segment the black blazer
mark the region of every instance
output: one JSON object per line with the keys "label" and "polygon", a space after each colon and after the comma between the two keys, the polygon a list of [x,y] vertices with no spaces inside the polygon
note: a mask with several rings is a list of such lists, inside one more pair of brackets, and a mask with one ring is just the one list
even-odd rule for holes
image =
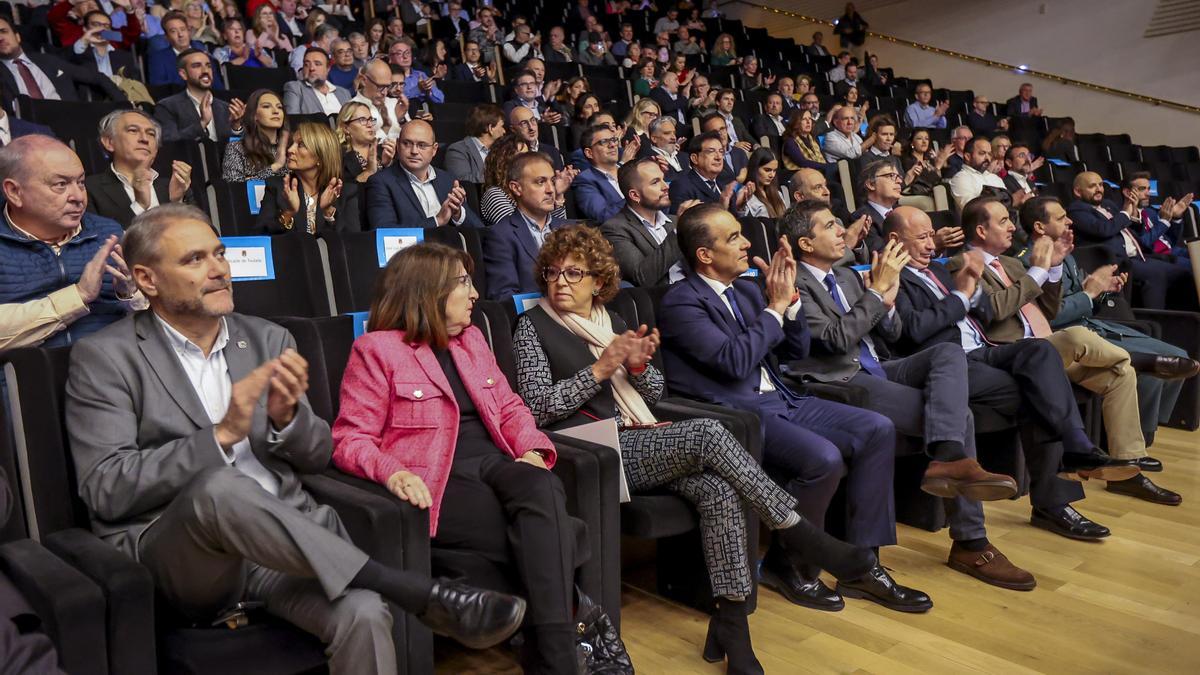
{"label": "black blazer", "polygon": [[[25,53],[26,57],[43,71],[54,86],[62,101],[81,101],[78,85],[88,85],[103,92],[108,100],[119,101],[127,101],[127,97],[110,78],[101,74],[96,68],[88,69],[71,63],[52,54],[38,53]],[[16,81],[8,66],[0,66],[0,96],[6,109],[12,110],[12,101],[21,94]]]}
{"label": "black blazer", "polygon": [[460,63],[454,65],[448,69],[447,75],[447,79],[451,80],[473,82],[488,82],[487,78],[476,80],[471,67],[464,63]]}
{"label": "black blazer", "polygon": [[[118,49],[111,49],[109,53],[110,66],[115,74],[144,82],[144,77],[139,66],[132,53]],[[92,47],[88,47],[82,54],[76,54],[70,50],[71,62],[85,69],[99,73]]]}
{"label": "black blazer", "polygon": [[[752,122],[752,130],[757,140],[764,136],[773,137],[781,137],[780,133],[768,115],[764,113],[760,115],[756,115]],[[785,116],[781,114],[780,116],[785,132],[787,127],[787,121]]]}
{"label": "black blazer", "polygon": [[[911,354],[936,344],[945,343],[961,344],[961,335],[956,323],[968,314],[960,298],[952,294],[954,287],[953,280],[948,270],[939,263],[933,262],[929,267],[935,276],[952,293],[939,300],[925,283],[917,278],[918,273],[910,269],[902,270],[900,277],[901,283],[895,305],[903,327],[901,338],[896,344],[897,350],[905,354]],[[992,322],[993,314],[990,302],[981,302],[970,310],[970,314],[982,327]]]}
{"label": "black blazer", "polygon": [[[186,91],[160,99],[153,114],[163,127],[163,141],[199,141],[207,138],[207,133],[200,125],[200,116]],[[229,117],[229,104],[215,96],[212,103],[213,115],[219,142],[227,141],[232,134]]]}
{"label": "black blazer", "polygon": [[[326,221],[321,209],[317,208],[315,233],[319,235],[330,232],[362,232],[359,199],[359,185],[352,177],[349,181],[343,176],[343,186],[341,195],[335,203],[336,213],[334,222]],[[257,223],[268,234],[278,234],[289,232],[279,223],[279,214],[288,208],[287,199],[283,187],[284,176],[276,176],[265,180],[265,188]],[[306,232],[308,225],[306,205],[309,198],[304,191],[303,185],[298,185],[302,208],[295,214],[291,231]]]}
{"label": "black blazer", "polygon": [[[1021,112],[1021,100],[1019,95],[1011,98],[1006,101],[1006,116],[1012,117],[1029,116]],[[1031,109],[1039,107],[1037,97],[1031,97],[1029,104]]]}
{"label": "black blazer", "polygon": [[703,202],[716,202],[720,200],[720,191],[725,185],[719,175],[717,181],[718,191],[714,191],[707,186],[704,181],[694,169],[689,169],[677,177],[669,186],[669,193],[672,212],[676,212],[680,204],[695,198]]}
{"label": "black blazer", "polygon": [[[98,173],[87,177],[85,183],[88,196],[87,210],[117,221],[124,228],[128,228],[135,216],[131,207],[132,203],[122,184],[110,166]],[[170,202],[169,188],[171,177],[170,173],[160,174],[153,187],[160,204],[166,204]],[[181,202],[188,204],[195,204],[192,187],[189,187]]]}
{"label": "black blazer", "polygon": [[665,225],[667,236],[659,245],[639,218],[626,207],[601,225],[601,231],[613,246],[613,254],[620,268],[622,278],[635,286],[644,287],[669,285],[669,269],[682,260],[673,223],[669,218]]}

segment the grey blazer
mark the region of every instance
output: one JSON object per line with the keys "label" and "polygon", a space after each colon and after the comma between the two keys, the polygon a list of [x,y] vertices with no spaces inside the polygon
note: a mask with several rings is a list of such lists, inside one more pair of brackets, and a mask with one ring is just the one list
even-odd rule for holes
{"label": "grey blazer", "polygon": [[[284,84],[283,100],[285,111],[290,115],[319,114],[325,114],[325,111],[312,87],[303,82],[297,81],[291,81]],[[347,89],[335,85],[333,93],[338,102],[343,105],[354,96]]]}
{"label": "grey blazer", "polygon": [[[94,532],[136,559],[138,540],[145,529],[157,519],[176,496],[203,470],[225,466],[222,450],[216,442],[213,425],[151,310],[133,314],[78,342],[72,349],[66,393],[67,427],[82,500],[88,506]],[[280,479],[279,500],[313,518],[318,506],[301,487],[298,473],[317,473],[328,467],[333,443],[328,424],[313,413],[306,399],[300,402],[292,426],[283,434],[272,439],[265,392],[256,409],[249,437],[255,457]],[[225,355],[231,380],[236,383],[256,367],[296,345],[288,330],[262,319],[232,313],[226,318],[229,335]]]}
{"label": "grey blazer", "polygon": [[460,181],[482,184],[484,180],[484,160],[480,155],[475,145],[475,141],[470,137],[465,137],[449,145],[447,149],[444,163],[447,171]]}
{"label": "grey blazer", "polygon": [[809,357],[792,365],[793,371],[798,370],[803,378],[823,382],[848,381],[861,369],[858,361],[860,341],[870,339],[880,360],[887,360],[890,355],[885,345],[900,338],[902,324],[898,313],[888,320],[888,312],[881,299],[873,293],[866,290],[857,272],[845,267],[834,267],[833,272],[838,284],[850,307],[850,311],[843,315],[822,280],[815,278],[804,265],[798,265],[797,283],[802,299],[802,304],[812,337]]}
{"label": "grey blazer", "polygon": [[643,287],[669,285],[669,269],[682,259],[673,223],[670,218],[665,225],[668,237],[659,245],[637,216],[625,207],[601,225],[601,232],[611,242],[623,279],[636,286]]}

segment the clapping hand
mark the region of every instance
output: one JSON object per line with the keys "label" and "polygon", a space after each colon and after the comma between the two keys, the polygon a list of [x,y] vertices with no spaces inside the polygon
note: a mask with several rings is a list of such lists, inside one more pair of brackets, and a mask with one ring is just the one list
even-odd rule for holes
{"label": "clapping hand", "polygon": [[267,413],[275,430],[281,430],[291,423],[294,417],[297,405],[308,388],[308,362],[293,349],[287,348],[274,362],[274,368],[270,378],[270,387],[267,403]]}
{"label": "clapping hand", "polygon": [[442,203],[441,207],[435,217],[436,226],[444,226],[451,223],[461,215],[463,205],[466,199],[466,193],[457,180],[455,180],[452,188],[446,200]]}
{"label": "clapping hand", "polygon": [[642,324],[634,334],[629,352],[624,363],[625,368],[630,372],[640,370],[648,364],[661,343],[661,337],[658,328],[649,331],[646,325]]}
{"label": "clapping hand", "polygon": [[870,274],[870,288],[883,296],[884,305],[890,309],[894,305],[896,296],[900,285],[899,280],[901,271],[911,262],[911,257],[899,241],[889,241],[882,252],[873,252]]}
{"label": "clapping hand", "polygon": [[103,243],[84,268],[75,286],[84,304],[91,304],[99,295],[102,287],[103,277],[106,272],[112,276],[114,290],[120,298],[130,298],[137,289],[129,270],[122,256],[121,249],[116,235],[110,235]]}
{"label": "clapping hand", "polygon": [[191,165],[181,161],[177,160],[172,162],[172,173],[168,190],[170,202],[181,202],[190,187],[192,169]]}
{"label": "clapping hand", "polygon": [[572,165],[568,165],[556,172],[554,178],[554,185],[557,195],[562,196],[566,194],[570,187],[575,177],[579,174],[579,170]]}
{"label": "clapping hand", "polygon": [[287,212],[293,216],[301,210],[301,203],[299,191],[299,180],[297,176],[293,175],[284,178],[282,182],[283,186],[285,199],[287,200],[288,206]]}
{"label": "clapping hand", "polygon": [[318,202],[318,208],[323,211],[328,209],[335,204],[341,193],[343,186],[343,180],[334,177],[320,194]]}
{"label": "clapping hand", "polygon": [[244,115],[246,107],[245,103],[240,98],[235,98],[230,101],[229,108],[229,115],[230,123],[233,128],[238,128],[240,125]]}
{"label": "clapping hand", "polygon": [[762,274],[765,281],[769,308],[782,315],[791,304],[796,291],[796,283],[797,264],[786,236],[780,236],[779,245],[772,257],[769,265],[759,257],[755,257],[753,261]]}
{"label": "clapping hand", "polygon": [[1167,221],[1173,221],[1182,218],[1192,203],[1194,198],[1193,193],[1189,193],[1177,200],[1171,197],[1164,200],[1160,210],[1160,216]]}
{"label": "clapping hand", "polygon": [[965,240],[965,236],[961,227],[955,226],[940,228],[933,233],[933,238],[937,252],[942,252],[950,248],[954,248],[962,245]]}

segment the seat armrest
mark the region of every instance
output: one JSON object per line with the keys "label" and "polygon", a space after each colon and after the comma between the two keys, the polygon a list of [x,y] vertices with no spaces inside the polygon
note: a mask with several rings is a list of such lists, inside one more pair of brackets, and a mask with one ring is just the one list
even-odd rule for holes
{"label": "seat armrest", "polygon": [[89,578],[102,589],[107,601],[106,617],[109,671],[113,673],[134,672],[152,672],[156,667],[155,612],[155,592],[153,578],[148,569],[123,552],[86,530],[73,528],[56,532],[45,537],[44,543],[53,553]]}
{"label": "seat armrest", "polygon": [[329,468],[325,473],[307,475],[302,478],[305,489],[320,503],[328,505],[335,509],[355,544],[378,562],[401,569],[429,574],[429,512],[396,497],[383,486],[371,481],[360,479]]}
{"label": "seat armrest", "polygon": [[1133,313],[1137,319],[1156,322],[1161,328],[1161,340],[1186,350],[1192,358],[1200,358],[1200,313],[1174,310],[1163,310],[1135,308]]}
{"label": "seat armrest", "polygon": [[56,647],[60,664],[66,672],[101,675],[108,673],[107,642],[105,631],[105,599],[102,589],[86,576],[33,540],[25,539],[0,545],[0,570],[20,592],[41,620],[45,631]]}
{"label": "seat armrest", "polygon": [[1138,330],[1148,336],[1157,339],[1161,339],[1162,329],[1156,322],[1147,320],[1113,319],[1103,319],[1107,322],[1120,325]]}

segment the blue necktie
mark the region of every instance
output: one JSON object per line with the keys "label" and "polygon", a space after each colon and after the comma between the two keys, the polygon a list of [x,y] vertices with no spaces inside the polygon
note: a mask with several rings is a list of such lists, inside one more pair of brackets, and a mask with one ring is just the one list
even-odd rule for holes
{"label": "blue necktie", "polygon": [[[873,355],[865,338],[860,343],[860,354],[859,361],[862,368],[871,375],[887,380],[887,376],[877,359]],[[829,292],[836,305],[844,315],[850,310],[844,305],[838,292],[835,276],[830,273],[825,276],[824,281]]]}
{"label": "blue necktie", "polygon": [[732,309],[734,315],[740,326],[744,329],[748,326],[739,307],[732,287],[725,289],[724,294]]}
{"label": "blue necktie", "polygon": [[[790,402],[794,402],[800,398],[794,394],[767,363],[761,363],[760,367],[764,368],[767,373],[769,381],[773,384],[784,400]],[[747,329],[747,324],[738,304],[732,287],[726,288],[723,294],[728,301],[736,320],[743,329]]]}

